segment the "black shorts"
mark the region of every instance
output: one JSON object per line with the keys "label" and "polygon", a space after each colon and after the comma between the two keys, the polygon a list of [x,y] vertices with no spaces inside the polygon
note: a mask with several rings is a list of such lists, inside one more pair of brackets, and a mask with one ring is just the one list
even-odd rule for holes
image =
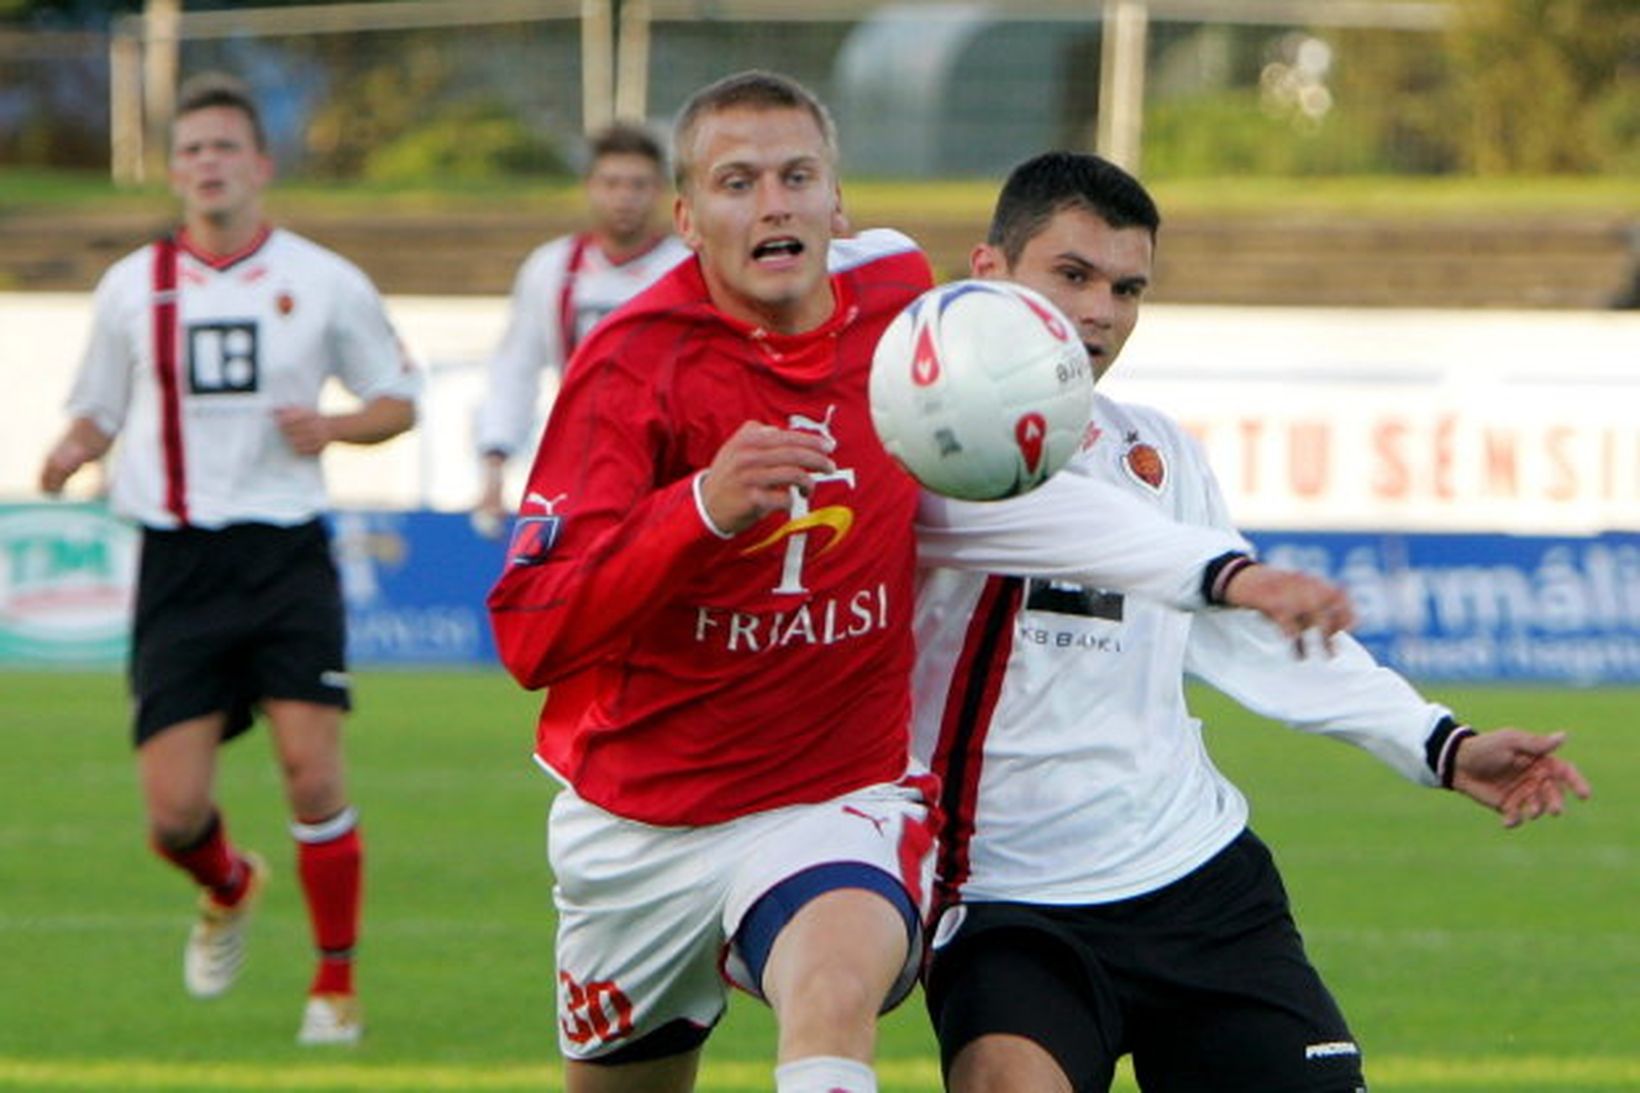
{"label": "black shorts", "polygon": [[1146,1093],[1358,1093],[1365,1090],[1359,1051],[1336,1003],[1307,958],[1270,852],[1249,830],[1197,870],[1154,893],[1108,904],[1081,907],[969,902],[945,912],[962,915],[959,926],[941,921],[928,973],[926,995],[947,1073],[960,1048],[984,1034],[1007,1033],[1031,1039],[1053,1055],[1079,1093],[1108,1091],[1118,1058],[1131,1053],[1137,1079]]}
{"label": "black shorts", "polygon": [[345,616],[327,525],[317,520],[291,528],[246,523],[221,529],[144,530],[142,541],[129,677],[135,702],[134,735],[138,746],[158,732],[177,723],[221,711],[229,715],[224,740],[249,728],[257,702],[265,698],[295,699],[348,709],[350,705],[345,659]]}

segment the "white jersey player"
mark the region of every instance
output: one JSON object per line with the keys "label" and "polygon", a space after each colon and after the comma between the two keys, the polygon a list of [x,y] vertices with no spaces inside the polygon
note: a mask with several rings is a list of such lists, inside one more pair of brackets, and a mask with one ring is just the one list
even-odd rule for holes
{"label": "white jersey player", "polygon": [[[1117,594],[1075,579],[1099,521],[1090,486],[1114,487],[1180,521],[1233,531],[1211,470],[1196,443],[1165,415],[1099,396],[1089,441],[1064,472],[1030,497],[991,505],[925,505],[922,563],[937,566],[992,558],[993,576],[939,567],[925,571],[918,590],[914,754],[941,775],[944,815],[936,874],[944,909],[937,923],[926,991],[950,1090],[1107,1090],[1118,1057],[1131,1053],[1142,1089],[1358,1091],[1364,1088],[1359,1050],[1335,1003],[1305,956],[1269,854],[1247,828],[1248,802],[1213,764],[1183,695],[1184,674],[1196,674],[1259,713],[1363,746],[1417,785],[1448,785],[1501,812],[1509,824],[1562,809],[1564,790],[1588,793],[1577,768],[1552,754],[1561,738],[1500,729],[1477,736],[1342,634],[1300,660],[1288,636],[1251,612],[1184,613],[1185,597],[1166,602]],[[1133,327],[1150,273],[1158,215],[1146,191],[1125,172],[1095,157],[1052,152],[1017,167],[1002,192],[988,242],[973,251],[974,276],[1008,277],[1045,293],[1076,323],[1100,373],[1113,362]],[[1212,579],[1222,585],[1259,569],[1233,557]]]}
{"label": "white jersey player", "polygon": [[320,462],[288,442],[278,416],[283,407],[317,407],[321,388],[332,375],[365,404],[377,398],[414,399],[419,381],[395,336],[381,299],[367,277],[354,264],[292,232],[264,226],[236,254],[212,255],[186,230],[125,257],[108,270],[95,293],[93,331],[68,402],[68,413],[121,440],[114,457],[111,498],[115,510],[148,528],[217,528],[244,521],[289,526],[311,520],[328,507]]}
{"label": "white jersey player", "polygon": [[[49,494],[121,439],[112,478],[112,504],[143,528],[130,664],[137,758],[151,846],[199,887],[199,916],[184,949],[184,985],[197,998],[215,998],[232,987],[244,958],[246,929],[269,873],[261,858],[234,845],[214,795],[216,748],[265,714],[281,761],[297,866],[318,956],[297,1038],[303,1044],[356,1044],[362,1028],[353,975],[363,851],[357,814],[347,798],[340,740],[343,713],[350,704],[341,592],[330,550],[319,456],[330,443],[375,444],[412,426],[418,377],[403,353],[375,289],[357,267],[305,239],[266,225],[261,201],[273,170],[256,103],[238,80],[206,74],[179,89],[169,176],[183,207],[182,229],[116,263],[97,289],[92,337],[68,403],[71,424],[43,462],[40,485]],[[318,410],[320,388],[333,375],[357,398],[357,408],[332,414]]]}
{"label": "white jersey player", "polygon": [[489,363],[487,391],[477,413],[475,431],[483,485],[474,520],[482,529],[498,531],[505,510],[502,500],[504,466],[515,453],[532,451],[538,435],[538,408],[544,375],[560,378],[575,349],[596,324],[691,253],[678,237],[656,231],[652,225],[666,192],[664,157],[657,140],[637,126],[618,122],[593,135],[584,189],[592,223],[587,230],[551,240],[534,250],[522,264],[513,284],[509,324]]}

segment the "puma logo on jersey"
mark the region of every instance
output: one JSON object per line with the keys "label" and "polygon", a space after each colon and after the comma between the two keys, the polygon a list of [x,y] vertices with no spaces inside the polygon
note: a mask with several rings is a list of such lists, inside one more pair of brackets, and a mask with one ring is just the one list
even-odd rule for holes
{"label": "puma logo on jersey", "polygon": [[831,422],[836,410],[836,405],[829,405],[823,418],[818,420],[814,419],[802,414],[793,413],[788,417],[789,429],[811,431],[835,443],[835,438],[831,431]]}
{"label": "puma logo on jersey", "polygon": [[561,493],[549,499],[539,492],[531,491],[525,495],[524,505],[539,505],[547,515],[553,515],[557,504],[567,499],[567,493]]}

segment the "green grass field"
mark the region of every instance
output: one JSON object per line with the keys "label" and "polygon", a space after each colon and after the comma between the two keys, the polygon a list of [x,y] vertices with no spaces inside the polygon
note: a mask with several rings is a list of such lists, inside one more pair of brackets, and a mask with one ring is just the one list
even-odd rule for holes
{"label": "green grass field", "polygon": [[[277,870],[242,981],[228,998],[201,1004],[183,995],[178,964],[192,896],[181,878],[145,850],[119,679],[111,674],[0,674],[0,1008],[0,1088],[36,1090],[495,1090],[560,1088],[551,1005],[550,883],[542,857],[542,832],[551,783],[527,761],[534,701],[497,673],[364,673],[348,748],[368,844],[367,919],[361,969],[370,1032],[357,1052],[300,1050],[291,1043],[309,968],[303,919],[267,736],[257,732],[224,752],[221,787],[235,839],[266,852]],[[1464,800],[1408,786],[1364,755],[1262,723],[1210,695],[1199,696],[1221,764],[1254,800],[1255,824],[1281,860],[1308,942],[1365,1046],[1376,1092],[1640,1090],[1640,742],[1640,690],[1560,691],[1500,688],[1435,692],[1478,723],[1573,729],[1570,753],[1595,783],[1596,799],[1557,820],[1509,833]],[[761,1007],[738,998],[708,1048],[703,1091],[769,1089],[773,1026]],[[884,1093],[937,1090],[938,1070],[919,1003],[914,1000],[884,1023],[880,1071]]]}

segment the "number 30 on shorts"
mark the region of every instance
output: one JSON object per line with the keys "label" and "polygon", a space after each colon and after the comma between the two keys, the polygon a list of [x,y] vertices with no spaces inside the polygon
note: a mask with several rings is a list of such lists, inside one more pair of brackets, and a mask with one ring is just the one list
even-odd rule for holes
{"label": "number 30 on shorts", "polygon": [[594,1040],[609,1042],[628,1035],[633,1031],[633,1008],[629,999],[613,981],[597,980],[582,985],[566,972],[559,971],[559,979],[562,987],[565,1013],[560,1022],[568,1041],[579,1045]]}

